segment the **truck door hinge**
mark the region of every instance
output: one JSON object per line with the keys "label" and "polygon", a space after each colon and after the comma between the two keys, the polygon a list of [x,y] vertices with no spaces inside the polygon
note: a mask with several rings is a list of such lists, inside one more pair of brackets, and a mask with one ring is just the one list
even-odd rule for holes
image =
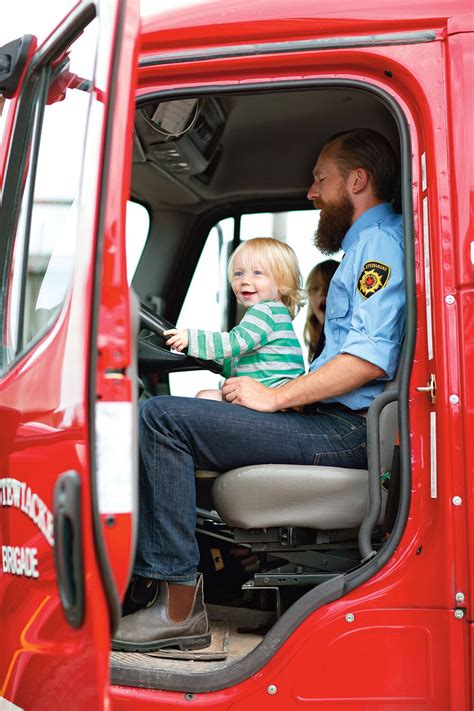
{"label": "truck door hinge", "polygon": [[430,400],[431,404],[436,404],[436,381],[435,374],[431,372],[428,382],[428,386],[419,386],[415,388],[419,392],[423,392],[427,393]]}

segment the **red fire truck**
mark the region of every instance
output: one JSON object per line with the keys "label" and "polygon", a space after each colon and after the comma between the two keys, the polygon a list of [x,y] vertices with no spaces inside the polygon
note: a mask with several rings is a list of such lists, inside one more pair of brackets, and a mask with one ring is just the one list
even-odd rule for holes
{"label": "red fire truck", "polygon": [[[334,8],[318,0],[191,1],[140,19],[138,0],[82,0],[42,43],[27,34],[0,48],[0,92],[4,106],[0,158],[1,363],[0,380],[0,515],[1,573],[0,710],[103,709],[419,709],[463,711],[472,708],[473,642],[472,620],[474,515],[474,261],[473,194],[474,54],[472,5],[466,0],[401,2],[394,6],[343,0]],[[165,325],[185,319],[183,309],[191,304],[201,327],[231,328],[240,316],[225,284],[225,261],[241,240],[270,229],[284,240],[309,244],[317,215],[305,200],[314,159],[324,142],[335,132],[361,126],[377,129],[390,140],[401,160],[400,203],[404,218],[407,326],[398,376],[373,403],[368,416],[369,471],[350,472],[330,492],[333,508],[317,493],[320,477],[335,481],[327,467],[306,467],[291,521],[284,514],[292,468],[278,468],[266,491],[236,481],[232,498],[223,502],[214,473],[197,473],[197,532],[213,633],[212,647],[194,654],[111,652],[110,644],[133,567],[138,497],[136,416],[138,397],[180,392],[182,378],[196,392],[199,377],[215,377],[216,365],[167,350],[162,335]],[[270,519],[254,517],[256,502],[276,493]]]}

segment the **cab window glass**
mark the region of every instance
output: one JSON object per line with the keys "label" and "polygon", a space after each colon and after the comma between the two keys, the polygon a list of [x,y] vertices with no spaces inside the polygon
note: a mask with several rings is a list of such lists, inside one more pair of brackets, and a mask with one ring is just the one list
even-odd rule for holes
{"label": "cab window glass", "polygon": [[131,201],[127,201],[126,212],[126,252],[127,276],[128,284],[131,284],[136,270],[145,246],[149,231],[150,223],[150,216],[147,209],[141,204]]}
{"label": "cab window glass", "polygon": [[[177,328],[199,328],[216,331],[225,330],[228,305],[227,270],[227,262],[231,252],[234,228],[234,218],[226,218],[211,229],[199,260],[177,321]],[[170,394],[182,396],[194,396],[199,390],[207,388],[217,388],[222,380],[220,376],[205,370],[169,374]]]}
{"label": "cab window glass", "polygon": [[26,156],[24,183],[10,266],[4,269],[3,371],[52,325],[65,299],[72,279],[80,208],[79,192],[85,136],[91,97],[97,27],[95,20],[71,47],[67,55],[52,66],[44,68],[40,81],[44,88],[38,92],[32,123],[31,142]]}
{"label": "cab window glass", "polygon": [[[246,214],[241,217],[241,224],[240,237],[242,241],[255,237],[273,237],[283,241],[291,246],[297,257],[304,285],[309,274],[315,265],[327,259],[314,245],[313,237],[319,223],[319,210],[312,209],[287,212]],[[304,305],[293,321],[295,331],[301,344],[305,361],[307,357],[307,349],[304,342],[304,331],[308,306]],[[342,255],[342,251],[330,258],[340,261]],[[238,321],[242,313],[237,311]]]}
{"label": "cab window glass", "polygon": [[9,109],[11,102],[8,100],[0,96],[0,143],[1,143],[5,129],[7,121],[7,117]]}

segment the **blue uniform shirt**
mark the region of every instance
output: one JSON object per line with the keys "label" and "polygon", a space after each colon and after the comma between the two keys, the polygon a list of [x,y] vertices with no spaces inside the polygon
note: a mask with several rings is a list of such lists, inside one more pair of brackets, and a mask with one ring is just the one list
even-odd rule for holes
{"label": "blue uniform shirt", "polygon": [[322,401],[329,403],[339,402],[354,410],[367,408],[384,387],[384,380],[392,380],[396,372],[405,326],[404,258],[403,253],[403,225],[402,216],[395,213],[389,204],[384,203],[369,209],[358,218],[345,235],[342,245],[345,255],[331,281],[327,298],[325,327],[325,345],[321,354],[310,366],[310,371],[316,370],[340,353],[349,353],[379,366],[387,375],[348,393]]}

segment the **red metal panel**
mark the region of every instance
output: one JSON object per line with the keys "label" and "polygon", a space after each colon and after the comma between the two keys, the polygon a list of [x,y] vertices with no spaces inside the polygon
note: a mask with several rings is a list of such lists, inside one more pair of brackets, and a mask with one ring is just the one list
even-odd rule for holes
{"label": "red metal panel", "polygon": [[[453,278],[454,283],[448,293],[453,303],[449,306],[453,320],[453,339],[461,354],[459,377],[450,392],[459,399],[452,407],[456,409],[459,432],[464,436],[461,442],[456,448],[458,477],[464,480],[462,492],[467,510],[469,527],[466,542],[460,547],[469,567],[469,579],[465,583],[465,588],[460,588],[466,599],[465,603],[472,618],[472,595],[474,588],[474,571],[472,565],[474,546],[474,440],[472,434],[474,430],[474,374],[472,366],[474,362],[474,168],[473,164],[474,142],[472,128],[474,124],[474,42],[472,33],[450,36],[448,42],[447,64],[448,68],[450,111],[449,131],[452,153],[452,178],[450,188],[453,210],[452,236],[454,240],[455,257]],[[448,452],[452,451],[453,443],[446,447]]]}
{"label": "red metal panel", "polygon": [[[1,499],[0,536],[7,558],[2,561],[3,573],[0,578],[1,619],[0,670],[0,696],[24,709],[100,709],[108,707],[108,662],[110,643],[110,624],[94,542],[91,505],[89,407],[89,361],[94,267],[96,256],[96,223],[100,201],[101,152],[104,122],[110,95],[110,60],[116,35],[119,3],[107,3],[108,16],[100,17],[100,92],[95,92],[90,113],[91,130],[86,145],[84,170],[86,191],[82,196],[81,225],[76,263],[70,293],[56,323],[44,337],[1,381],[0,425],[2,432],[0,479],[4,480]],[[82,514],[79,534],[82,538],[85,594],[86,600],[84,622],[79,628],[72,628],[67,622],[59,599],[52,534],[53,488],[58,477],[66,470],[75,470],[80,477]],[[120,49],[128,55],[128,83],[117,90],[120,99],[133,90],[134,54],[138,28],[138,2],[130,0],[124,20],[126,32]],[[120,168],[114,171],[115,190],[120,189],[121,208],[125,209],[127,172],[123,170],[124,155],[130,158],[124,145],[132,140],[129,122],[130,105],[128,100],[123,109],[126,119],[116,120],[116,148],[121,147]],[[117,558],[130,544],[130,528],[128,519],[117,549],[116,568],[122,589],[128,571],[127,560]],[[16,552],[38,551],[22,567],[24,575],[18,575],[19,565],[12,566],[9,557]],[[24,483],[15,503],[13,490],[4,477]],[[112,213],[107,213],[107,229],[111,229]],[[124,291],[129,295],[125,278]],[[123,144],[117,140],[120,132]]]}
{"label": "red metal panel", "polygon": [[[108,169],[108,180],[103,189],[106,198],[103,227],[104,234],[102,275],[100,281],[100,306],[97,336],[96,397],[100,403],[130,403],[135,400],[134,391],[136,384],[131,378],[132,352],[136,346],[132,342],[131,315],[131,302],[126,270],[126,245],[125,240],[126,206],[130,193],[130,183],[133,127],[135,112],[135,93],[138,53],[138,10],[133,11],[134,1],[129,7],[125,20],[119,65],[116,70],[118,79],[114,85],[115,101],[110,139],[110,159]],[[133,560],[133,497],[128,511],[115,511],[112,503],[104,513],[99,499],[99,509],[105,543],[112,573],[119,597],[124,596]],[[116,480],[108,483],[108,497],[111,502],[113,492],[110,487],[116,491],[118,484]],[[134,461],[124,463],[132,477]],[[130,437],[135,424],[133,420],[127,433]],[[130,408],[134,421],[137,414]],[[95,477],[100,478],[99,466]],[[132,452],[132,460],[137,452]]]}
{"label": "red metal panel", "polygon": [[[315,614],[308,622],[304,631],[301,627],[263,670],[239,686],[208,694],[194,694],[174,693],[116,687],[110,688],[114,711],[123,711],[134,708],[147,709],[183,708],[191,702],[196,708],[239,711],[273,709],[288,711],[299,708],[316,708],[325,711],[364,711],[369,708],[379,711],[414,709],[441,711],[448,709],[469,711],[466,691],[469,669],[466,664],[465,650],[469,630],[466,621],[455,619],[453,612],[427,609],[380,609],[372,601],[360,600],[351,605],[346,602],[327,607]],[[447,657],[457,661],[447,665]]]}
{"label": "red metal panel", "polygon": [[453,165],[451,189],[453,205],[453,225],[456,231],[456,280],[458,286],[474,288],[474,212],[473,208],[474,194],[474,166],[471,158],[474,153],[474,137],[471,129],[474,124],[474,34],[460,34],[449,37],[447,58],[449,77],[449,97],[450,107],[449,136],[452,147],[452,159]]}
{"label": "red metal panel", "polygon": [[393,31],[405,31],[443,26],[445,18],[472,13],[472,6],[469,0],[444,0],[434,3],[405,0],[396,4],[382,4],[376,0],[367,0],[363,3],[352,0],[343,0],[335,6],[319,0],[310,1],[304,0],[261,0],[257,3],[247,0],[227,4],[225,8],[217,8],[214,0],[206,0],[193,5],[180,8],[157,10],[155,14],[143,20],[142,47],[143,54],[151,54],[168,49],[176,49],[180,47],[203,47],[259,41],[285,41],[317,37],[342,36]]}

